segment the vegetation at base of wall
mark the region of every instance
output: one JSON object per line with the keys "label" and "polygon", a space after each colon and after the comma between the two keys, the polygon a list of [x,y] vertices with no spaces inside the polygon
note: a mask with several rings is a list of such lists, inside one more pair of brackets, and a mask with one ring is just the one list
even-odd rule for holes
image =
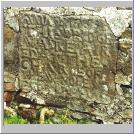
{"label": "vegetation at base of wall", "polygon": [[[93,122],[87,119],[83,119],[79,120],[73,119],[72,118],[67,116],[68,115],[63,114],[60,114],[56,115],[56,117],[52,117],[46,118],[45,117],[44,124],[95,124],[95,122]],[[30,122],[28,120],[24,119],[20,116],[16,115],[18,116],[9,116],[5,115],[4,118],[4,124],[30,124]],[[39,124],[39,122],[40,121],[36,120],[31,123],[33,124]]]}
{"label": "vegetation at base of wall", "polygon": [[17,115],[18,116],[9,116],[5,115],[4,118],[4,124],[29,124],[29,120],[28,122],[26,119],[24,119],[21,117]]}

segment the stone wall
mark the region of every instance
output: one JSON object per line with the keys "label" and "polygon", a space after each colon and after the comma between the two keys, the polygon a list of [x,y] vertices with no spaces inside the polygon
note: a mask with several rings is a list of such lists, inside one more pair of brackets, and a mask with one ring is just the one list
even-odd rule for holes
{"label": "stone wall", "polygon": [[18,107],[23,104],[29,104],[32,110],[38,109],[38,106],[43,107],[68,108],[74,113],[81,114],[96,121],[100,120],[104,123],[131,123],[132,117],[132,23],[132,12],[131,8],[122,8],[116,7],[100,8],[82,7],[84,8],[66,7],[61,8],[5,8],[4,11],[4,100],[7,106],[14,107],[11,105],[15,102],[18,106],[16,110],[21,115],[23,112]]}

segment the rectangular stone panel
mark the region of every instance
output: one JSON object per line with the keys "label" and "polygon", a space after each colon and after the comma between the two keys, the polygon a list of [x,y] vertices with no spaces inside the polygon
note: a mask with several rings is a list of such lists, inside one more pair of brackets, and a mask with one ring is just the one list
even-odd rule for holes
{"label": "rectangular stone panel", "polygon": [[61,100],[66,100],[73,102],[73,98],[75,98],[88,101],[94,98],[97,99],[104,91],[104,87],[107,87],[110,91],[111,89],[110,85],[114,84],[114,74],[116,70],[116,61],[117,49],[115,37],[106,22],[97,16],[72,16],[52,15],[29,12],[22,12],[20,15],[19,24],[20,28],[19,41],[19,54],[20,66],[19,71],[20,87],[22,91],[27,92],[27,97],[31,99],[35,99],[39,103],[46,103],[49,99],[53,103],[59,102],[61,98]]}

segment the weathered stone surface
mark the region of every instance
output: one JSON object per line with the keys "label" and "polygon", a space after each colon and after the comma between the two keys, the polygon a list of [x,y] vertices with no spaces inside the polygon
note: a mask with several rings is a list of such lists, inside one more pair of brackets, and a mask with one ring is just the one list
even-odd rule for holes
{"label": "weathered stone surface", "polygon": [[4,91],[15,91],[15,84],[14,83],[10,83],[6,82],[8,83],[4,83]]}
{"label": "weathered stone surface", "polygon": [[103,9],[101,11],[96,13],[96,12],[93,14],[98,15],[105,18],[107,22],[111,28],[115,36],[120,37],[121,35],[132,22],[132,10],[119,10],[119,8],[113,7],[109,7],[105,8],[101,8]]}
{"label": "weathered stone surface", "polygon": [[117,68],[117,70],[120,74],[121,72],[123,76],[124,75],[128,76],[132,74],[132,30],[129,28],[127,28],[122,34],[119,40],[119,46],[118,59],[117,64],[118,62]]}
{"label": "weathered stone surface", "polygon": [[[58,8],[53,10],[52,12],[42,8],[20,9],[19,10],[15,8],[14,10],[10,9],[5,14],[5,31],[4,60],[4,82],[11,82],[15,83],[15,87],[18,91],[16,93],[15,98],[18,103],[24,103],[24,105],[30,104],[34,106],[39,104],[48,106],[61,107],[59,108],[66,107],[72,110],[75,115],[75,112],[80,113],[83,115],[88,114],[93,120],[100,121],[104,123],[131,123],[132,117],[132,92],[131,88],[132,80],[132,55],[131,18],[131,11],[119,11],[115,8],[104,8],[100,9],[90,8]],[[27,114],[27,118],[30,118],[31,109],[27,110],[23,107],[19,108],[19,109],[23,115]],[[12,20],[8,19],[8,16],[12,16]],[[11,11],[11,13],[7,14]],[[114,36],[118,36],[118,38]]]}
{"label": "weathered stone surface", "polygon": [[[14,30],[9,27],[9,25],[5,25],[4,28],[4,72],[5,70],[4,74],[5,76],[5,72],[9,73],[9,71],[11,75],[16,75],[16,74],[18,71],[19,66],[18,62],[19,64],[18,59],[19,59],[18,54],[17,39],[17,34]],[[9,77],[11,77],[10,74]],[[7,78],[6,75],[5,78]]]}
{"label": "weathered stone surface", "polygon": [[20,70],[19,74],[20,78],[20,87],[23,92],[27,92],[27,97],[33,100],[34,99],[39,103],[43,104],[50,103],[57,105],[61,104],[67,106],[73,103],[74,105],[74,98],[76,99],[76,103],[75,105],[78,106],[79,111],[82,107],[81,103],[78,104],[77,100],[83,101],[89,101],[99,99],[103,91],[103,85],[107,85],[107,87],[112,91],[111,85],[114,85],[114,76],[117,52],[117,46],[115,37],[106,22],[97,16],[61,16],[41,14],[30,12],[24,12],[21,16],[19,21],[20,29],[19,46]]}
{"label": "weathered stone surface", "polygon": [[18,109],[17,113],[25,119],[29,120],[32,124],[33,120],[36,120],[37,116],[36,118],[36,111],[37,113],[36,109],[32,108],[27,108],[22,107],[18,108]]}
{"label": "weathered stone surface", "polygon": [[11,104],[13,100],[14,92],[4,92],[4,103],[5,101],[7,106],[11,106]]}
{"label": "weathered stone surface", "polygon": [[[11,73],[7,72],[4,70],[4,82],[8,82],[8,83],[15,83],[15,75],[11,74]],[[4,68],[4,69],[6,69]],[[5,60],[5,59],[4,59]],[[5,66],[4,67],[5,67]]]}
{"label": "weathered stone surface", "polygon": [[4,114],[8,116],[13,116],[17,115],[16,111],[10,107],[5,104],[7,103],[4,103]]}

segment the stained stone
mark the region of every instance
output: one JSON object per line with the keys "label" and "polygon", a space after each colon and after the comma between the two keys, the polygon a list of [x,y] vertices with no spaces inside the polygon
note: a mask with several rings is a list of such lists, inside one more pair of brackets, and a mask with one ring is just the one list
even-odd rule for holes
{"label": "stained stone", "polygon": [[117,48],[116,39],[110,28],[106,22],[97,16],[71,16],[53,15],[43,14],[31,12],[21,12],[19,22],[20,29],[19,40],[19,56],[20,66],[19,71],[20,87],[22,91],[27,93],[26,97],[32,100],[34,99],[37,103],[42,104],[48,103],[47,104],[70,106],[73,102],[75,97],[77,107],[84,110],[83,105],[85,101],[89,102],[90,98],[99,98],[101,101],[101,95],[103,91],[104,85],[110,90],[115,89],[109,85],[114,85],[114,74],[116,70]]}
{"label": "stained stone", "polygon": [[[132,119],[132,39],[131,11],[119,11],[115,8],[101,8],[100,11],[91,11],[90,14],[88,8],[78,8],[76,9],[63,7],[50,10],[41,8],[37,11],[38,8],[4,8],[4,39],[3,37],[4,44],[4,85],[6,85],[4,89],[12,89],[11,86],[6,84],[10,83],[14,83],[15,88],[12,99],[9,90],[4,93],[7,105],[11,99],[19,104],[27,106],[31,103],[33,107],[37,106],[35,111],[31,108],[27,110],[22,107],[17,109],[22,116],[29,118],[36,114],[36,110],[42,106],[54,108],[60,108],[62,112],[64,107],[71,111],[72,114],[77,113],[87,120],[88,117],[99,123],[131,123]],[[117,38],[117,32],[121,36]]]}

